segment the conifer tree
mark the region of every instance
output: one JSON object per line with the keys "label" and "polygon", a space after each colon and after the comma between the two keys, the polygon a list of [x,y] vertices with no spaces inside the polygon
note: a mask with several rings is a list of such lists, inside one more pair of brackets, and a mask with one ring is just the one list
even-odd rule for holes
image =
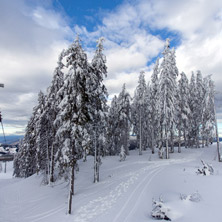
{"label": "conifer tree", "polygon": [[159,59],[157,59],[153,72],[151,77],[150,94],[150,99],[149,103],[150,109],[150,119],[151,139],[151,148],[153,155],[155,151],[155,147],[159,136],[159,128],[158,123],[159,123],[158,119],[159,103],[158,104],[159,98],[159,94],[160,92],[158,91],[159,83],[158,77],[159,73]]}
{"label": "conifer tree", "polygon": [[116,94],[112,99],[108,114],[107,127],[107,143],[109,155],[116,155],[118,152],[119,134],[120,134],[118,126],[119,115],[118,110],[118,102]]}
{"label": "conifer tree", "polygon": [[118,144],[119,150],[122,145],[125,151],[126,155],[129,155],[129,143],[130,125],[130,97],[129,93],[126,92],[125,84],[124,84],[120,93],[117,100],[118,104],[117,103],[118,111],[118,120],[119,138],[119,142]]}
{"label": "conifer tree", "polygon": [[64,74],[61,70],[65,67],[62,61],[64,57],[64,49],[59,56],[57,64],[57,66],[54,71],[53,78],[51,84],[48,88],[47,93],[47,98],[45,108],[45,114],[47,117],[47,123],[48,133],[47,131],[48,137],[48,145],[51,151],[50,156],[51,156],[50,171],[50,182],[54,182],[55,180],[54,174],[55,162],[55,154],[58,150],[58,148],[60,144],[60,140],[57,140],[56,134],[57,128],[58,130],[58,125],[54,124],[54,123],[59,112],[59,105],[63,97],[62,87],[64,83]]}
{"label": "conifer tree", "polygon": [[188,121],[190,112],[189,103],[188,105],[189,93],[189,89],[188,80],[185,74],[186,73],[181,72],[181,77],[178,84],[178,90],[176,98],[177,98],[176,108],[176,112],[177,118],[176,116],[177,121],[176,122],[178,133],[178,152],[181,152],[181,138],[183,135],[185,147],[187,147],[187,142],[188,126],[189,128]]}
{"label": "conifer tree", "polygon": [[172,135],[174,131],[175,123],[175,104],[176,82],[176,78],[178,74],[178,70],[176,66],[175,59],[175,53],[174,49],[170,50],[170,46],[169,39],[166,40],[165,48],[163,54],[163,61],[161,65],[160,78],[159,93],[160,91],[160,116],[161,132],[162,142],[165,143],[166,149],[166,157],[168,160],[169,156],[169,146],[168,148],[169,140],[169,136],[171,132],[171,143],[173,142],[172,139]]}
{"label": "conifer tree", "polygon": [[88,82],[89,78],[89,71],[86,53],[83,50],[79,42],[78,36],[75,41],[65,52],[67,62],[66,66],[68,69],[68,73],[65,78],[64,83],[61,89],[63,93],[63,98],[59,105],[60,110],[55,121],[56,125],[59,125],[59,128],[56,134],[57,139],[63,142],[63,146],[57,151],[56,158],[59,164],[60,176],[70,179],[70,186],[68,206],[68,213],[71,214],[72,198],[74,194],[74,172],[77,161],[81,152],[80,148],[84,127],[90,120],[89,111],[89,100],[88,89],[90,82]]}
{"label": "conifer tree", "polygon": [[146,83],[145,81],[144,72],[142,71],[139,76],[138,86],[137,87],[135,91],[132,106],[132,114],[133,132],[136,134],[137,138],[137,143],[139,143],[139,155],[142,155],[142,149],[145,149],[145,147],[143,146],[145,139],[144,135],[145,131],[145,105],[144,98],[145,100]]}
{"label": "conifer tree", "polygon": [[107,113],[107,106],[106,104],[108,95],[107,90],[103,82],[104,79],[107,75],[106,57],[103,53],[103,43],[104,39],[102,36],[97,42],[97,48],[90,67],[90,77],[87,83],[89,93],[89,97],[90,109],[89,111],[91,116],[91,120],[90,124],[92,125],[94,134],[94,139],[92,143],[94,148],[94,182],[99,182],[99,167],[101,163],[101,158],[100,156],[102,147],[104,146],[105,137],[104,133],[105,129],[105,125]]}

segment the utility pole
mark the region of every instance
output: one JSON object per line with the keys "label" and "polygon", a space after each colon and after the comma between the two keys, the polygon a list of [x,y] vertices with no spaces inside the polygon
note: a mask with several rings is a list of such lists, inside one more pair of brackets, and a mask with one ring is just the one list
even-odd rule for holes
{"label": "utility pole", "polygon": [[[2,127],[4,137],[5,141],[6,144],[6,140],[3,126],[2,122],[2,118],[1,113],[0,111],[0,120]],[[2,83],[0,83],[0,87],[3,88],[4,88],[4,84]],[[4,173],[6,173],[6,160],[5,162],[5,166]]]}
{"label": "utility pole", "polygon": [[[2,129],[3,133],[5,142],[6,144],[6,140],[3,126],[2,117],[1,110],[0,113],[0,122],[2,126]],[[3,88],[4,88],[4,84],[2,83],[0,83],[0,87]]]}

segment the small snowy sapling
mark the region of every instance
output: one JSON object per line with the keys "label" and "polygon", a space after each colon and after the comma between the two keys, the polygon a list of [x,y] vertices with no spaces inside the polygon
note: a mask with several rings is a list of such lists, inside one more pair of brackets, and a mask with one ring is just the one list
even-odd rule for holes
{"label": "small snowy sapling", "polygon": [[160,197],[158,202],[154,198],[153,201],[153,209],[151,213],[151,216],[156,219],[160,220],[164,219],[165,220],[171,221],[171,220],[169,216],[169,211],[170,213],[169,207],[168,209],[165,205],[164,207],[163,201]]}
{"label": "small snowy sapling", "polygon": [[180,199],[183,200],[188,200],[192,202],[200,202],[202,198],[200,194],[199,194],[197,190],[195,193],[188,195],[184,194],[180,194]]}
{"label": "small snowy sapling", "polygon": [[120,159],[119,161],[125,161],[126,157],[126,152],[123,145],[121,147],[120,155],[119,153]]}
{"label": "small snowy sapling", "polygon": [[213,175],[214,174],[214,170],[212,166],[212,165],[209,164],[204,162],[202,159],[201,161],[203,165],[203,168],[202,169],[198,168],[197,174],[201,174],[205,176]]}

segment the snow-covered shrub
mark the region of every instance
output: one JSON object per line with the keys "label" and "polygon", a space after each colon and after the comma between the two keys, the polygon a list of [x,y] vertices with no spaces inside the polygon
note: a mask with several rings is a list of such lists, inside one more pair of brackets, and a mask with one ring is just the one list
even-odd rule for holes
{"label": "snow-covered shrub", "polygon": [[120,159],[120,161],[125,161],[126,157],[126,152],[123,146],[121,146],[121,150],[119,155]]}
{"label": "snow-covered shrub", "polygon": [[171,221],[170,216],[169,218],[169,213],[170,209],[165,206],[164,207],[163,201],[160,197],[159,200],[160,201],[157,201],[153,199],[153,209],[151,213],[151,216],[156,219],[162,220],[162,219],[166,220]]}
{"label": "snow-covered shrub", "polygon": [[164,158],[165,148],[161,147],[158,152],[159,158],[162,159]]}
{"label": "snow-covered shrub", "polygon": [[180,195],[180,199],[183,200],[188,200],[194,202],[200,202],[202,198],[200,194],[199,194],[197,190],[195,193],[189,195],[183,194]]}
{"label": "snow-covered shrub", "polygon": [[212,166],[212,165],[209,164],[204,162],[202,159],[201,161],[203,165],[203,168],[202,169],[198,168],[197,174],[201,174],[205,176],[213,175],[214,174],[214,170]]}

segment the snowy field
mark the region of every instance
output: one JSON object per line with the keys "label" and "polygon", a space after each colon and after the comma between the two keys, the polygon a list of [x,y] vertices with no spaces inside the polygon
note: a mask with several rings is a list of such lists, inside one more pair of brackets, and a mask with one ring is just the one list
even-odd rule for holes
{"label": "snowy field", "polygon": [[[35,175],[27,179],[12,178],[12,162],[8,163],[7,168],[7,173],[0,172],[0,222],[82,222],[86,221],[105,222],[135,222],[156,221],[151,218],[152,204],[152,198],[158,200],[160,196],[163,200],[166,207],[169,208],[169,215],[173,222],[222,222],[222,216],[221,210],[222,204],[222,163],[216,162],[216,144],[208,148],[190,149],[183,149],[181,154],[175,153],[170,155],[170,160],[162,160],[158,159],[157,154],[152,155],[149,151],[143,152],[142,156],[138,156],[138,151],[131,151],[125,162],[119,162],[119,157],[106,157],[102,159],[102,164],[100,172],[100,182],[96,184],[92,184],[93,178],[93,159],[89,157],[87,163],[79,162],[79,166],[80,170],[76,176],[75,187],[75,195],[73,199],[72,215],[67,215],[67,203],[68,187],[66,183],[60,181],[52,187],[41,185],[42,177]],[[198,167],[202,168],[201,159],[208,163],[212,164],[214,168],[214,175],[204,176],[196,174]],[[188,197],[184,199],[180,197],[185,196],[194,194],[198,196],[197,200],[191,201]]]}

